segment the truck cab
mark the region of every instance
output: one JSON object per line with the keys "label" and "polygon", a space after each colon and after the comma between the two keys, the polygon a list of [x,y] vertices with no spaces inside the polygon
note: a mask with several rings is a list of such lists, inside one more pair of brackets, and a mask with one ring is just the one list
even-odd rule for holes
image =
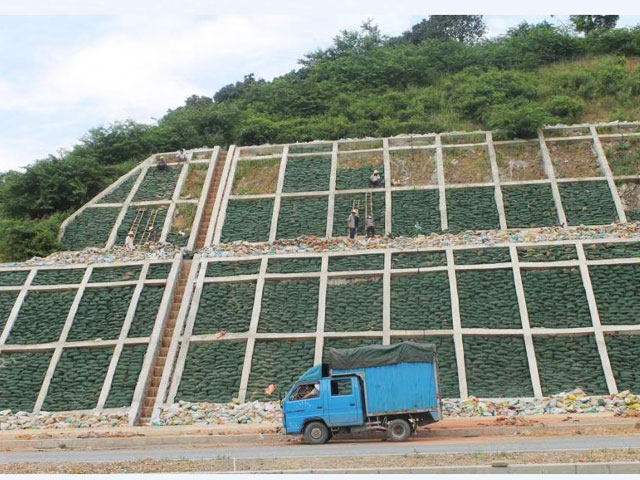
{"label": "truck cab", "polygon": [[302,434],[305,425],[311,421],[321,421],[330,428],[362,425],[364,421],[364,414],[362,390],[359,378],[353,374],[344,376],[328,377],[310,381],[298,381],[292,388],[284,401],[285,430],[287,434]]}

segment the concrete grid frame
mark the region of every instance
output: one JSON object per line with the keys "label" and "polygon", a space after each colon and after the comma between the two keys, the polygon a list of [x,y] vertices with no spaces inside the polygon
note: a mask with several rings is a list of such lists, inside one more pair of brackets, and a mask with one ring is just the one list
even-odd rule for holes
{"label": "concrete grid frame", "polygon": [[[618,392],[605,343],[605,334],[640,335],[640,323],[629,325],[601,325],[589,270],[590,266],[609,265],[640,265],[640,257],[587,260],[584,251],[584,246],[594,244],[611,244],[622,245],[640,242],[640,238],[628,239],[561,240],[552,242],[528,242],[496,244],[491,246],[479,245],[422,248],[409,250],[397,249],[375,249],[363,251],[336,251],[321,253],[312,253],[202,258],[195,261],[190,276],[192,295],[183,304],[172,342],[175,351],[174,364],[167,363],[166,382],[155,406],[154,417],[158,416],[161,408],[179,400],[177,395],[190,345],[218,342],[244,342],[246,347],[238,396],[241,402],[246,399],[255,342],[262,340],[315,341],[315,364],[321,363],[325,339],[342,338],[374,338],[388,345],[392,338],[449,337],[454,341],[460,398],[469,397],[463,338],[470,336],[517,336],[523,338],[534,398],[541,398],[543,394],[533,339],[542,337],[565,336],[593,336],[596,342],[605,382],[610,395]],[[520,270],[568,268],[578,269],[589,308],[591,327],[553,328],[530,327],[527,303]],[[391,280],[394,276],[429,272],[447,272],[451,298],[452,328],[440,330],[393,330],[391,324]],[[457,272],[497,270],[511,270],[521,323],[521,328],[466,328],[461,325],[457,288]],[[382,330],[371,331],[325,332],[325,317],[328,280],[334,278],[373,278],[383,278],[383,317]],[[316,331],[305,333],[258,333],[263,288],[266,281],[300,279],[319,278],[317,325]],[[193,335],[203,287],[211,283],[256,282],[256,288],[253,300],[250,326],[246,332],[237,333]],[[518,259],[518,248],[560,246],[574,246],[576,253],[575,260],[523,262]],[[384,255],[384,268],[380,270],[329,272],[329,265],[333,257],[372,255]],[[398,253],[417,253],[422,252],[446,252],[446,265],[433,267],[398,269],[392,268],[392,255]],[[509,251],[509,262],[486,264],[456,265],[454,258],[456,252],[480,249],[485,250],[506,247]],[[268,261],[275,259],[303,259],[320,258],[319,271],[304,273],[267,273]],[[207,266],[217,262],[240,262],[248,260],[259,261],[259,273],[233,276],[207,277]]]}
{"label": "concrete grid frame", "polygon": [[[67,227],[80,215],[88,209],[95,208],[110,208],[119,209],[118,215],[110,232],[107,242],[103,247],[110,248],[114,246],[117,240],[118,231],[127,212],[130,207],[167,207],[167,214],[160,230],[159,241],[166,242],[174,221],[176,210],[180,205],[194,205],[196,209],[196,214],[192,223],[189,237],[185,246],[190,250],[194,249],[198,229],[202,219],[207,195],[209,191],[220,153],[220,146],[209,149],[205,148],[189,150],[187,162],[181,163],[175,162],[175,152],[158,153],[151,156],[97,195],[62,223],[59,234],[59,240],[63,239]],[[149,169],[156,168],[155,163],[160,156],[164,156],[170,160],[168,164],[168,168],[180,168],[180,172],[174,189],[170,197],[166,199],[147,201],[134,201],[135,196],[143,182]],[[182,198],[182,191],[192,169],[198,165],[207,166],[207,172],[199,197],[194,199]],[[124,183],[132,178],[136,179],[123,202],[115,203],[107,203],[100,201],[114,191]]]}
{"label": "concrete grid frame", "polygon": [[[444,233],[448,228],[446,192],[451,189],[486,187],[494,188],[496,209],[501,230],[508,228],[503,199],[502,186],[550,185],[553,197],[558,225],[567,225],[567,218],[558,185],[563,183],[584,182],[606,182],[610,191],[618,222],[626,223],[627,219],[617,186],[616,181],[640,181],[640,174],[614,177],[600,140],[630,137],[640,138],[640,132],[630,131],[640,126],[640,122],[614,122],[608,123],[545,127],[539,131],[537,140],[513,140],[495,141],[491,132],[483,131],[402,136],[377,139],[344,140],[303,144],[289,144],[243,147],[237,147],[227,173],[224,177],[225,186],[215,231],[208,240],[207,245],[215,245],[221,242],[229,201],[274,199],[269,235],[269,241],[275,241],[282,198],[328,197],[326,238],[334,236],[333,227],[335,212],[335,198],[340,195],[363,194],[370,191],[385,193],[385,234],[391,234],[393,227],[392,210],[393,192],[424,190],[438,190],[441,228]],[[339,155],[351,155],[361,153],[382,153],[385,169],[385,189],[359,189],[337,190],[336,183]],[[283,192],[282,187],[286,173],[286,165],[289,158],[320,156],[331,156],[331,170],[328,190],[303,192]],[[546,177],[538,180],[518,181],[501,180],[496,155],[496,145],[535,145],[540,149],[542,162],[540,166]],[[445,177],[443,166],[443,151],[466,148],[486,150],[489,160],[491,181],[476,183],[449,183]],[[391,186],[391,154],[409,150],[434,152],[437,183],[411,186]],[[558,178],[548,146],[557,142],[566,143],[589,142],[597,160],[599,175],[592,177]],[[276,160],[280,159],[276,191],[272,193],[245,195],[236,195],[231,192],[238,163],[245,161]],[[331,151],[289,154],[290,148],[299,145],[312,146],[316,144],[332,145]],[[371,142],[375,140],[382,142],[381,148],[342,151],[341,145]],[[630,133],[599,133],[599,129],[614,128],[629,129]],[[476,143],[455,143],[458,136],[463,141],[467,138],[484,140]],[[407,143],[427,139],[432,143],[413,146]]]}
{"label": "concrete grid frame", "polygon": [[[153,366],[161,341],[161,337],[169,312],[182,261],[182,255],[176,254],[172,259],[166,260],[85,264],[75,264],[10,268],[0,267],[0,275],[4,272],[28,272],[24,284],[13,286],[0,286],[0,294],[7,292],[17,292],[18,294],[8,318],[0,335],[0,356],[10,353],[31,352],[52,352],[52,356],[34,407],[34,413],[40,412],[45,401],[51,381],[63,352],[69,349],[112,347],[113,352],[100,394],[94,409],[83,411],[74,411],[65,413],[112,412],[128,413],[130,425],[135,424],[140,415],[145,391],[151,376]],[[133,286],[132,295],[118,338],[107,340],[97,339],[93,340],[69,341],[67,337],[73,325],[78,308],[85,292],[92,289],[99,290],[110,288]],[[6,344],[22,307],[30,292],[53,292],[75,290],[74,298],[57,342],[30,344]],[[123,347],[143,344],[147,346],[131,405],[125,408],[104,408],[109,393]],[[128,334],[134,318],[142,290],[146,286],[164,287],[160,303],[151,333],[148,337],[129,338]],[[36,285],[32,283],[39,272],[67,270],[72,269],[83,271],[81,283],[70,284]],[[135,280],[99,282],[89,282],[93,273],[97,268],[140,267],[139,277]],[[147,279],[148,271],[156,265],[163,265],[168,268],[167,279]]]}

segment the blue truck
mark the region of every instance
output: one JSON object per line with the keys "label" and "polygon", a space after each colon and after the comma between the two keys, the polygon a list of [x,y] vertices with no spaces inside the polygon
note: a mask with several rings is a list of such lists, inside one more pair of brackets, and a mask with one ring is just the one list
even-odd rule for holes
{"label": "blue truck", "polygon": [[285,433],[293,435],[304,435],[305,440],[311,444],[327,443],[335,434],[373,432],[384,432],[390,441],[405,441],[415,432],[417,427],[440,421],[442,414],[438,377],[437,347],[432,344],[413,342],[403,342],[392,345],[374,345],[348,349],[329,349],[327,363],[313,367],[303,374],[293,386],[283,401],[284,425]]}

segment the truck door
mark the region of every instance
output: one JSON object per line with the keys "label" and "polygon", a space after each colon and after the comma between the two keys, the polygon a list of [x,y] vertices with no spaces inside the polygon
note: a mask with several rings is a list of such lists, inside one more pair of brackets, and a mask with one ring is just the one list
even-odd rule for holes
{"label": "truck door", "polygon": [[306,420],[312,418],[320,418],[324,419],[324,413],[325,413],[321,382],[300,383],[293,391],[285,403],[286,427],[287,433],[300,433]]}
{"label": "truck door", "polygon": [[360,386],[357,377],[346,377],[344,378],[336,378],[330,380],[330,394],[328,398],[328,404],[329,422],[331,426],[346,426],[361,425],[364,421],[364,415],[360,391]]}

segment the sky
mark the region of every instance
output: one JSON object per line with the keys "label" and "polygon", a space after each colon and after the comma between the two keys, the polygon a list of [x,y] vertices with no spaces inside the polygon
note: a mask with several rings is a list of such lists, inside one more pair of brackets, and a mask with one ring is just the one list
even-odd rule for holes
{"label": "sky", "polygon": [[[401,1],[403,8],[389,8],[390,3],[376,0],[347,2],[328,0],[321,2],[251,2],[236,0],[234,8],[214,8],[204,0],[186,0],[181,11],[158,8],[151,14],[136,3],[113,0],[107,5],[98,0],[47,2],[43,0],[33,0],[31,4],[41,4],[38,12],[48,15],[30,15],[22,3],[0,3],[0,171],[19,169],[38,159],[70,147],[91,128],[127,119],[151,124],[193,94],[211,96],[222,86],[240,80],[249,73],[268,80],[298,67],[297,62],[306,53],[318,47],[326,48],[341,29],[353,29],[370,17],[388,36],[398,35],[431,13],[482,13],[468,10],[443,12],[425,11],[424,1]],[[568,16],[515,15],[487,15],[488,36],[496,36],[524,21],[537,22],[568,23]],[[619,26],[640,24],[640,17],[622,16]],[[162,6],[168,0],[157,0],[154,4]]]}

